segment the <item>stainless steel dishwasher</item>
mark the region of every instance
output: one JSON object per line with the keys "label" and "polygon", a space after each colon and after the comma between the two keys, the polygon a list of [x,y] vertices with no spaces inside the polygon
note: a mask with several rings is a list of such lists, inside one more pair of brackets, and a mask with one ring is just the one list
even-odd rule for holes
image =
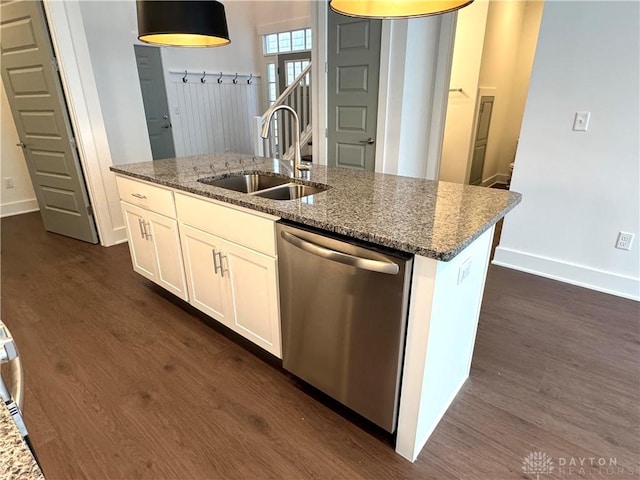
{"label": "stainless steel dishwasher", "polygon": [[401,372],[404,349],[409,287],[412,265],[412,255],[330,237],[307,228],[281,223],[277,223],[278,256],[284,368],[391,433],[396,430]]}

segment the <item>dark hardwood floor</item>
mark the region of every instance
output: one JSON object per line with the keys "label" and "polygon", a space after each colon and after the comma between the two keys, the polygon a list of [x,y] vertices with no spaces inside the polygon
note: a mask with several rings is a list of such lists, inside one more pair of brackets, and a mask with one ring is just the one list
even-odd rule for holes
{"label": "dark hardwood floor", "polygon": [[[483,303],[471,375],[415,464],[398,457],[386,440],[358,426],[303,391],[295,380],[206,325],[198,315],[185,310],[132,270],[126,244],[105,249],[44,232],[37,212],[1,220],[1,315],[16,337],[26,372],[25,418],[44,471],[48,479],[362,479],[486,479],[537,478],[522,471],[523,459],[532,452],[543,452],[551,457],[555,467],[551,474],[540,474],[538,478],[638,478],[640,357],[639,304],[630,301],[502,268],[491,266]],[[608,471],[587,465],[569,470],[571,458],[606,458]]]}

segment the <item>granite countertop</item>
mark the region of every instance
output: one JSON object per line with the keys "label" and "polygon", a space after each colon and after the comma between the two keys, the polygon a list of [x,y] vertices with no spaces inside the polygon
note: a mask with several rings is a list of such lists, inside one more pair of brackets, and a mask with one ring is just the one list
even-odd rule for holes
{"label": "granite countertop", "polygon": [[257,171],[291,175],[293,165],[289,162],[238,154],[209,154],[114,166],[110,169],[117,173],[277,216],[290,221],[403,251],[445,261],[451,260],[475,239],[497,222],[521,200],[521,194],[509,191],[368,172],[344,168],[326,167],[314,164],[305,180],[309,183],[329,185],[329,189],[313,196],[290,201],[272,200],[200,183],[198,179],[227,176],[243,172]]}
{"label": "granite countertop", "polygon": [[31,452],[22,438],[15,423],[6,405],[0,400],[0,479],[23,480],[44,480],[44,477]]}

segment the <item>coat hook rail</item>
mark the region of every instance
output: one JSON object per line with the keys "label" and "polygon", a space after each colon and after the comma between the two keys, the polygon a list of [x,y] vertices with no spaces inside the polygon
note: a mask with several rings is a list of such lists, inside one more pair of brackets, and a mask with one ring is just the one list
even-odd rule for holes
{"label": "coat hook rail", "polygon": [[242,77],[246,78],[246,83],[249,85],[253,85],[255,80],[260,78],[262,76],[251,73],[247,74],[231,73],[222,73],[224,72],[214,73],[208,72],[204,70],[197,71],[184,69],[180,70],[170,68],[169,73],[174,74],[180,74],[183,83],[189,83],[189,76],[192,75],[200,80],[201,83],[206,83],[207,77],[217,77],[217,83],[220,84],[224,83],[223,77],[230,77],[233,84],[239,84]]}

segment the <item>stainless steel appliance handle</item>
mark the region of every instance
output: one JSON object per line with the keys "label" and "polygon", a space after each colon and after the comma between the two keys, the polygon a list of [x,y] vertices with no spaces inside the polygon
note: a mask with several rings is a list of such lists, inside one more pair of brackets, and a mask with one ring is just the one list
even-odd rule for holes
{"label": "stainless steel appliance handle", "polygon": [[399,266],[394,263],[362,258],[341,252],[335,251],[300,238],[288,232],[282,231],[281,235],[284,240],[301,249],[307,252],[326,259],[334,261],[357,268],[380,273],[395,275],[399,273]]}
{"label": "stainless steel appliance handle", "polygon": [[8,362],[11,372],[11,376],[13,380],[13,384],[8,386],[9,394],[12,394],[14,400],[20,409],[23,409],[24,397],[24,379],[22,363],[14,340],[7,326],[0,322],[0,349],[3,349],[0,353],[0,362]]}

